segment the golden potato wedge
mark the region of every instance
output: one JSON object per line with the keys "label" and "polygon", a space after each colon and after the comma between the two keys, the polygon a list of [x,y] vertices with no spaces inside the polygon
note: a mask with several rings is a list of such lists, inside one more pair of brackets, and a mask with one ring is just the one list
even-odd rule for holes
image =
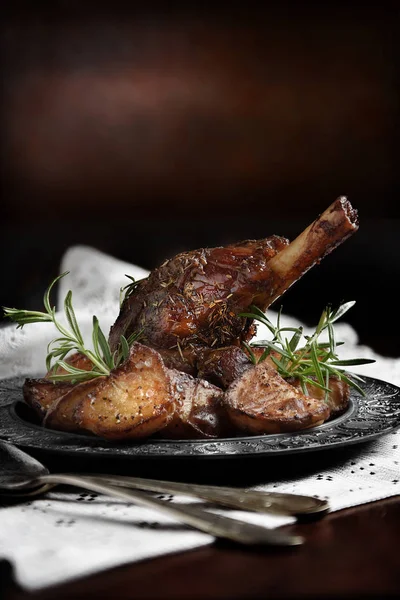
{"label": "golden potato wedge", "polygon": [[225,435],[230,425],[225,409],[221,402],[223,391],[219,388],[202,379],[197,379],[185,373],[170,369],[170,374],[175,402],[175,413],[169,424],[160,432],[159,437],[179,439],[213,438]]}
{"label": "golden potato wedge", "polygon": [[81,402],[86,398],[96,397],[100,393],[106,377],[99,377],[85,382],[73,384],[68,393],[60,396],[58,400],[50,406],[44,417],[43,424],[46,427],[64,431],[77,432],[81,430],[91,430],[85,426],[76,418],[77,412],[80,408]]}
{"label": "golden potato wedge", "polygon": [[[64,362],[65,362],[78,369],[89,371],[93,369],[93,364],[88,357],[78,352],[75,352],[66,358]],[[59,366],[55,371],[48,371],[45,376],[47,378],[51,375],[55,373],[58,375],[68,373],[65,369]]]}
{"label": "golden potato wedge", "polygon": [[26,379],[23,386],[23,394],[25,402],[43,419],[48,410],[57,400],[75,387],[74,384],[66,382],[53,382],[44,378],[39,379]]}
{"label": "golden potato wedge", "polygon": [[[77,385],[66,381],[62,382],[58,381],[56,382],[49,380],[50,375],[54,374],[54,371],[48,371],[44,378],[36,379],[29,378],[25,380],[23,388],[23,394],[25,402],[43,419],[46,413],[52,405],[64,395],[73,389]],[[79,353],[75,353],[65,359],[65,361],[77,368],[84,370],[91,370],[93,366],[90,360],[85,356]],[[63,374],[67,373],[64,368],[58,367],[56,374]]]}
{"label": "golden potato wedge", "polygon": [[56,429],[73,431],[86,430],[110,440],[141,438],[147,437],[165,427],[172,418],[175,410],[171,379],[159,354],[154,350],[136,342],[131,348],[129,357],[123,365],[113,370],[109,376],[99,377],[76,385],[50,408],[44,420],[44,426]]}
{"label": "golden potato wedge", "polygon": [[230,386],[223,396],[223,401],[232,422],[238,429],[254,434],[266,434],[296,431],[323,423],[330,415],[329,407],[322,401],[306,396],[280,376],[274,367],[264,361],[246,372]]}
{"label": "golden potato wedge", "polygon": [[[326,402],[331,412],[331,418],[342,414],[348,407],[350,395],[350,387],[347,383],[335,376],[331,376],[329,380],[329,388],[331,391],[328,395]],[[307,394],[313,398],[321,400],[325,400],[325,391],[318,387],[308,384],[306,386]],[[302,392],[301,382],[298,378],[290,377],[285,380],[301,392]],[[252,350],[258,361],[266,348],[260,347],[255,347]],[[276,365],[271,359],[272,356],[279,358],[278,352],[271,352],[270,356],[268,356],[266,360],[272,367],[276,369]]]}
{"label": "golden potato wedge", "polygon": [[[329,379],[329,389],[332,391],[328,394],[326,402],[330,410],[331,417],[336,417],[343,413],[348,407],[350,395],[350,387],[348,384],[337,377],[331,376]],[[324,400],[325,396],[324,390],[316,386],[307,383],[306,387],[308,395],[315,399]],[[297,389],[301,392],[301,387],[300,380],[295,378],[290,378],[286,380]]]}

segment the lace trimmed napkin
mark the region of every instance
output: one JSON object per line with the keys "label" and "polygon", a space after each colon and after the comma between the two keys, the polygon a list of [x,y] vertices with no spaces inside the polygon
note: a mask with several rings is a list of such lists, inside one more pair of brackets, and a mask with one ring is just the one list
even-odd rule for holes
{"label": "lace trimmed napkin", "polygon": [[[26,589],[33,590],[57,584],[116,566],[169,553],[192,549],[213,542],[212,537],[184,527],[173,519],[155,511],[103,496],[74,491],[51,492],[40,498],[17,504],[0,499],[0,556],[9,560],[13,565],[17,582]],[[339,464],[322,464],[319,460],[307,461],[307,470],[285,479],[271,481],[256,488],[316,495],[329,498],[333,511],[399,494],[400,490],[400,430],[368,444],[355,447]],[[71,271],[60,283],[58,303],[60,307],[68,290],[73,291],[73,304],[85,339],[90,339],[93,313],[97,316],[106,335],[118,312],[120,287],[129,283],[124,274],[140,278],[148,274],[143,269],[121,261],[88,247],[78,246],[68,250],[62,261],[61,272]],[[43,375],[47,345],[54,337],[54,328],[50,323],[28,325],[20,331],[13,325],[0,328],[0,379],[18,375]],[[341,350],[341,357],[353,356],[377,359],[375,364],[354,368],[356,372],[378,378],[400,386],[400,358],[394,359],[379,356],[369,348],[359,345],[356,332],[346,323],[337,323],[337,336],[346,343]],[[293,518],[229,511],[229,515],[273,527],[291,523]],[[191,501],[186,498],[167,496],[166,500],[179,503]],[[260,326],[258,333],[259,340],[267,336]],[[299,324],[288,316],[284,324]]]}

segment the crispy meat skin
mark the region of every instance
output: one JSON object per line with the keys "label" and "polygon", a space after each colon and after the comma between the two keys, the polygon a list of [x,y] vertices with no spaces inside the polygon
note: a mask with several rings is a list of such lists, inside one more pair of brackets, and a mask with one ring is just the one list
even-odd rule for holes
{"label": "crispy meat skin", "polygon": [[228,388],[224,395],[223,400],[230,418],[236,428],[255,435],[287,432],[299,430],[320,424],[329,418],[330,414],[329,407],[322,401],[304,395],[289,383],[284,380],[269,363],[265,361],[248,370]]}
{"label": "crispy meat skin", "polygon": [[248,332],[250,325],[245,319],[236,316],[253,302],[255,296],[260,295],[264,287],[263,274],[267,271],[267,262],[289,243],[284,237],[272,236],[264,240],[243,242],[232,246],[196,250],[179,254],[156,269],[125,299],[119,316],[110,333],[110,344],[113,350],[117,347],[122,333],[126,337],[136,331],[143,330],[142,342],[158,349],[176,349],[187,352],[190,363],[192,349],[236,344]]}
{"label": "crispy meat skin", "polygon": [[197,362],[198,376],[223,389],[225,389],[247,370],[253,366],[246,354],[238,346],[229,346],[222,348],[205,350],[199,357]]}
{"label": "crispy meat skin", "polygon": [[230,345],[240,345],[241,341],[251,339],[255,330],[250,320],[237,316],[241,312],[245,312],[252,303],[264,311],[308,270],[358,229],[358,215],[345,197],[340,197],[290,244],[287,239],[276,236],[257,241],[248,241],[225,247],[195,250],[177,255],[153,271],[147,279],[140,283],[124,301],[119,315],[110,332],[110,344],[113,350],[117,348],[121,335],[127,337],[135,332],[142,331],[142,342],[161,351],[168,366],[196,374],[197,362],[205,348],[218,348]]}

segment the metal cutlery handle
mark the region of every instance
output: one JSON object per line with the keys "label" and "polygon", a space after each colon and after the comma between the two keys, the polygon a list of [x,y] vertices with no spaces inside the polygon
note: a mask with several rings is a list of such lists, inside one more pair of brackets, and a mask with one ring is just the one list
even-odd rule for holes
{"label": "metal cutlery handle", "polygon": [[287,546],[292,546],[302,544],[304,540],[300,536],[289,535],[276,529],[270,529],[228,517],[212,513],[196,506],[185,505],[185,506],[169,503],[141,492],[118,488],[102,483],[96,478],[58,474],[41,476],[37,479],[37,483],[56,483],[76,486],[106,495],[114,496],[133,503],[157,509],[197,529],[216,537],[226,538],[242,544],[252,545],[257,544]]}
{"label": "metal cutlery handle", "polygon": [[294,515],[308,515],[316,513],[320,514],[330,509],[327,501],[309,496],[272,492],[256,491],[245,488],[239,488],[212,486],[164,481],[125,476],[103,475],[95,475],[97,479],[112,485],[160,493],[179,494],[202,499],[211,502],[237,509],[261,512],[272,512],[277,514]]}

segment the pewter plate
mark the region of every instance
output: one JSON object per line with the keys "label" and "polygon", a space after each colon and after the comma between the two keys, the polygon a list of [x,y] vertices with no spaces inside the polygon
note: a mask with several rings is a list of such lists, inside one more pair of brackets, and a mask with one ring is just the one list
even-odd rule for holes
{"label": "pewter plate", "polygon": [[165,440],[153,438],[137,442],[109,442],[93,435],[75,434],[46,429],[35,423],[32,411],[22,400],[22,386],[25,379],[20,377],[0,381],[0,437],[25,449],[48,451],[53,453],[89,456],[93,457],[133,459],[156,458],[229,458],[263,455],[268,456],[289,454],[341,447],[372,440],[397,429],[400,425],[400,388],[389,383],[373,378],[365,377],[363,386],[366,396],[362,396],[356,392],[352,393],[348,409],[345,414],[322,425],[301,432],[269,435],[199,440]]}

